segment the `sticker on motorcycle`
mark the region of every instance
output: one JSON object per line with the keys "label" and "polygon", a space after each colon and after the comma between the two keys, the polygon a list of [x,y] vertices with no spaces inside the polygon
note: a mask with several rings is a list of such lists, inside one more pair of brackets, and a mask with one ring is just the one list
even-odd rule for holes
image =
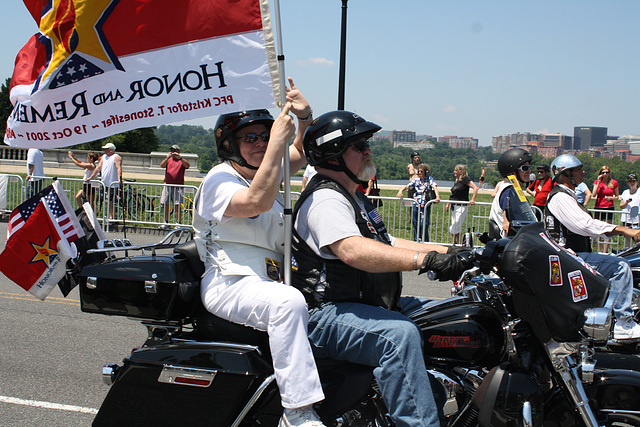
{"label": "sticker on motorcycle", "polygon": [[549,255],[549,275],[550,273],[549,282],[550,286],[562,286],[562,274],[561,269],[560,260],[559,256],[555,255]]}
{"label": "sticker on motorcycle", "polygon": [[568,272],[568,278],[571,285],[573,301],[576,302],[582,301],[587,299],[588,295],[587,290],[583,276],[581,270],[576,270],[578,271]]}
{"label": "sticker on motorcycle", "polygon": [[281,280],[280,272],[281,270],[281,266],[280,262],[269,258],[265,258],[265,267],[267,276],[271,279],[275,281]]}

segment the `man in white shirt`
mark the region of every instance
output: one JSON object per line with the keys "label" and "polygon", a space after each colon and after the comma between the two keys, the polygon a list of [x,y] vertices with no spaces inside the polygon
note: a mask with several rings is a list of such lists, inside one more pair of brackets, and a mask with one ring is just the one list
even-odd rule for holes
{"label": "man in white shirt", "polygon": [[36,148],[30,148],[27,153],[27,165],[26,188],[26,195],[29,199],[42,190],[42,177],[44,177],[43,162],[43,154],[41,150]]}
{"label": "man in white shirt", "polygon": [[114,221],[115,217],[114,210],[115,212],[116,194],[122,181],[122,160],[121,156],[115,153],[116,149],[115,145],[112,143],[107,143],[101,148],[104,150],[104,154],[91,174],[85,181],[89,181],[95,177],[98,173],[101,173],[101,180],[108,195],[109,205],[109,219]]}
{"label": "man in white shirt", "polygon": [[545,227],[561,246],[572,250],[588,264],[610,281],[610,292],[618,292],[618,297],[614,300],[613,309],[616,320],[614,331],[614,340],[640,339],[640,327],[633,319],[633,312],[631,308],[633,285],[633,279],[630,267],[626,260],[612,255],[591,252],[591,239],[600,236],[625,235],[636,241],[640,241],[640,230],[634,230],[627,227],[614,225],[592,218],[586,208],[578,203],[575,193],[575,187],[583,181],[584,174],[581,161],[572,155],[564,154],[554,160],[551,166],[551,171],[557,184],[549,194],[545,210]]}

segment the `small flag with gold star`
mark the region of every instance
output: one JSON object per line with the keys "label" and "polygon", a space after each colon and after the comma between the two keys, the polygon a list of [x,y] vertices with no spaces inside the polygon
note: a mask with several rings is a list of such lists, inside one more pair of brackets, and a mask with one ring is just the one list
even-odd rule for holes
{"label": "small flag with gold star", "polygon": [[62,236],[62,232],[46,203],[41,201],[36,207],[28,221],[7,240],[5,249],[0,255],[0,270],[11,280],[35,296],[43,300],[65,275],[67,262],[71,257],[72,251],[67,241]]}

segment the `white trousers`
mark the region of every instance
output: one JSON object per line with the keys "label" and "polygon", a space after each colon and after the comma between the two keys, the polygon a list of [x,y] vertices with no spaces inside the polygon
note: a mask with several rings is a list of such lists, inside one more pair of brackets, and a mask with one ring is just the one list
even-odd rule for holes
{"label": "white trousers", "polygon": [[268,333],[271,353],[276,381],[280,391],[282,405],[286,408],[295,408],[311,404],[323,400],[324,396],[308,337],[307,327],[308,323],[308,308],[303,296],[298,290],[285,284],[264,279],[257,276],[222,276],[216,268],[209,268],[201,280],[201,295],[204,306],[213,314],[229,321],[251,327]]}
{"label": "white trousers", "polygon": [[467,217],[468,211],[468,204],[456,204],[452,201],[450,206],[451,208],[451,225],[449,228],[449,232],[452,234],[460,234],[462,231],[463,225]]}

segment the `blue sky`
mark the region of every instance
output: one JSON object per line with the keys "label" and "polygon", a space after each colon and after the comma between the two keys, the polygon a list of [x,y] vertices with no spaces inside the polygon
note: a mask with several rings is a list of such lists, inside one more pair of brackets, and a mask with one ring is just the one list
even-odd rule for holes
{"label": "blue sky", "polygon": [[[574,126],[603,126],[609,128],[609,135],[640,134],[640,0],[386,0],[349,0],[348,7],[347,62],[345,108],[381,125],[385,130],[410,130],[435,136],[454,135],[478,138],[481,145],[490,145],[492,136],[515,132],[558,132],[572,135]],[[341,11],[341,0],[280,0],[286,72],[309,99],[317,115],[337,108]],[[11,76],[15,55],[37,28],[21,1],[9,0],[3,4],[0,20],[0,79]],[[216,117],[188,122],[213,128]]]}

